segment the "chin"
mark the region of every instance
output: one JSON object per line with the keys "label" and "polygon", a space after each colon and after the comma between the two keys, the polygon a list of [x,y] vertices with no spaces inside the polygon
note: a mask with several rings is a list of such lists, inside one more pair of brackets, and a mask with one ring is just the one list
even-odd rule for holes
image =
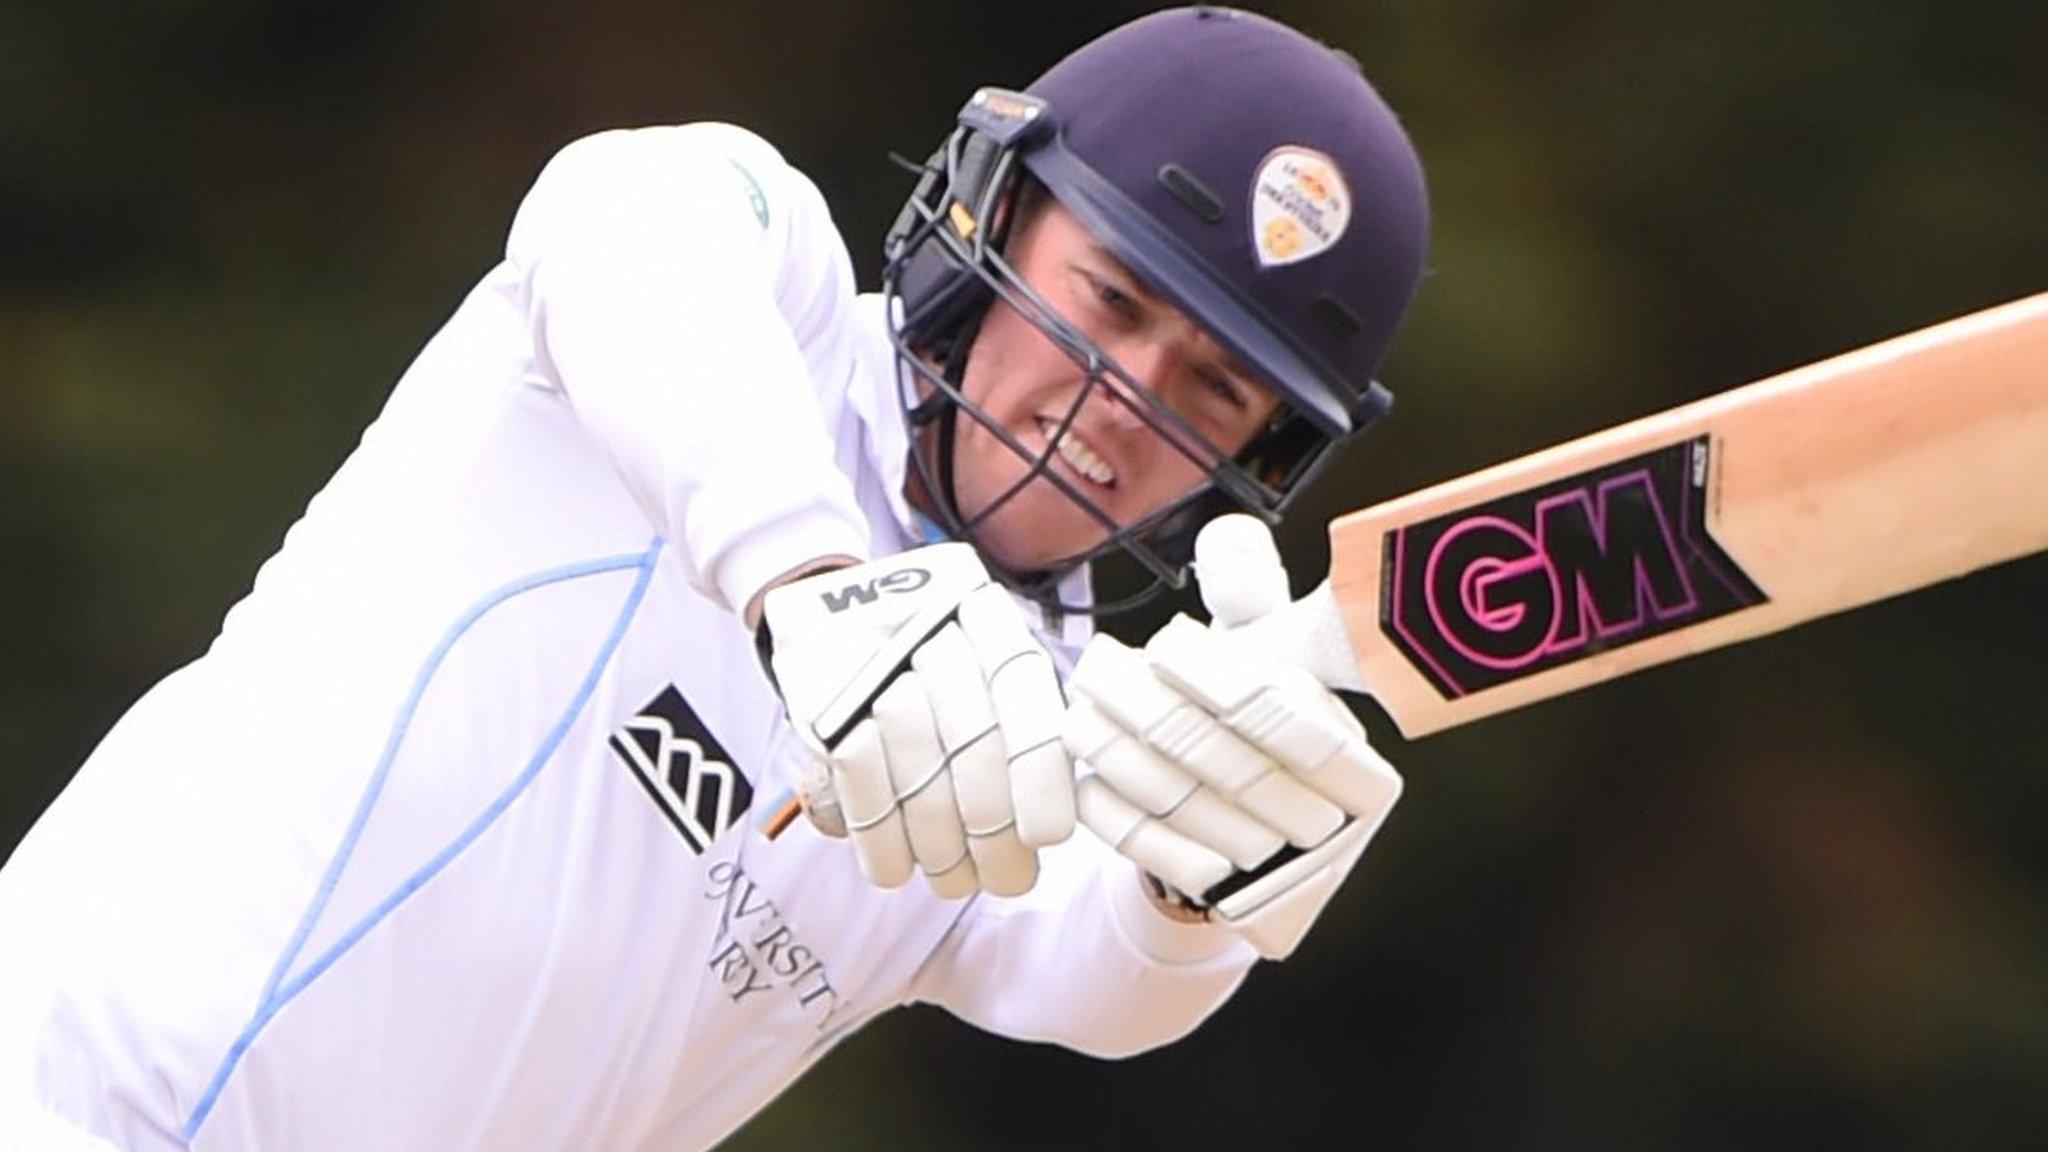
{"label": "chin", "polygon": [[[1086,533],[1085,526],[1066,522],[1079,515],[1064,506],[1055,511],[1019,504],[1002,509],[976,532],[976,543],[988,558],[1011,572],[1024,573],[1048,571],[1069,565],[1098,546],[1107,536],[1100,532]],[[1065,497],[1056,497],[1064,505]]]}
{"label": "chin", "polygon": [[1079,546],[1063,549],[1050,547],[1041,539],[1014,539],[1015,534],[1002,532],[999,525],[992,525],[980,531],[976,542],[989,559],[1012,573],[1033,573],[1053,570],[1071,564],[1089,549]]}

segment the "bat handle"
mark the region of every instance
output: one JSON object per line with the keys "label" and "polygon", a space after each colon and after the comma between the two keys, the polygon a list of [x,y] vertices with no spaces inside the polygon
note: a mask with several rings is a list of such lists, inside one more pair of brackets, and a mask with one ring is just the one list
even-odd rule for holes
{"label": "bat handle", "polygon": [[1229,514],[1213,519],[1201,529],[1194,543],[1194,560],[1201,596],[1215,628],[1246,637],[1254,646],[1287,663],[1305,668],[1328,688],[1365,692],[1332,586],[1327,580],[1300,601],[1289,601],[1288,576],[1268,525],[1246,514]]}
{"label": "bat handle", "polygon": [[1278,658],[1303,668],[1330,689],[1367,693],[1332,585],[1326,580],[1300,600],[1292,601],[1231,631]]}

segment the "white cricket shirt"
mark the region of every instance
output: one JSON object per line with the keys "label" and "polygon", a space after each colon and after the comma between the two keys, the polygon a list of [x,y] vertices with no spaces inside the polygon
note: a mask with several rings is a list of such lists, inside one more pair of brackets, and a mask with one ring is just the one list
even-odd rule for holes
{"label": "white cricket shirt", "polygon": [[[924,999],[999,1033],[1121,1055],[1188,1031],[1237,985],[1253,954],[1220,930],[1170,924],[1145,907],[1128,866],[1084,832],[1046,855],[1042,882],[1024,898],[940,901],[919,881],[890,892],[866,884],[848,847],[799,823],[771,842],[758,824],[794,782],[800,749],[733,610],[780,573],[821,554],[883,555],[914,543],[902,491],[906,442],[880,300],[855,296],[846,251],[816,190],[758,137],[711,124],[604,133],[564,149],[521,204],[504,261],[474,289],[405,375],[359,447],[289,533],[205,655],[136,703],[0,872],[0,1136],[69,1126],[132,1152],[425,1152],[701,1149],[737,1127],[850,1030],[890,1007]],[[1066,660],[1086,627],[1045,640]]]}

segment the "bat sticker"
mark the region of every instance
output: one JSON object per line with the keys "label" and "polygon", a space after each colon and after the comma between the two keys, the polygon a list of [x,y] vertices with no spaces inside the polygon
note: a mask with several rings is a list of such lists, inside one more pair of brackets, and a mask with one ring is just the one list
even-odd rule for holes
{"label": "bat sticker", "polygon": [[1381,628],[1401,653],[1447,700],[1461,697],[1763,603],[1768,597],[1710,536],[1705,526],[1711,474],[1709,437],[1701,436],[1386,533]]}

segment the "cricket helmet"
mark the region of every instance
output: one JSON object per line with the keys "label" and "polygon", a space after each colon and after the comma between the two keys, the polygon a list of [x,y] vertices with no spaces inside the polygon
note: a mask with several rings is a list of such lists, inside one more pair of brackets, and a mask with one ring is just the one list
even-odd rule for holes
{"label": "cricket helmet", "polygon": [[[1421,276],[1426,246],[1427,198],[1419,160],[1395,116],[1348,56],[1266,17],[1224,8],[1196,7],[1161,11],[1119,27],[1073,52],[1020,93],[985,87],[970,99],[887,236],[885,272],[912,425],[937,425],[935,459],[912,453],[929,490],[940,493],[950,532],[968,538],[990,509],[964,521],[951,506],[951,421],[976,418],[1035,462],[1023,482],[1051,482],[1097,517],[1107,533],[1102,547],[1076,563],[1121,548],[1167,585],[1181,587],[1194,529],[1218,512],[1241,508],[1272,522],[1333,453],[1388,412],[1393,398],[1374,376]],[[1002,257],[1007,205],[1028,173],[1149,288],[1185,312],[1283,402],[1281,413],[1248,447],[1199,460],[1209,483],[1139,524],[1116,524],[1049,467],[1054,445],[1034,455],[1001,433],[957,387],[981,316],[997,298],[1020,310],[1086,369],[1091,388],[1122,376],[1117,395],[1150,395],[1022,282]],[[1155,399],[1145,417],[1162,433],[1192,431]]]}

